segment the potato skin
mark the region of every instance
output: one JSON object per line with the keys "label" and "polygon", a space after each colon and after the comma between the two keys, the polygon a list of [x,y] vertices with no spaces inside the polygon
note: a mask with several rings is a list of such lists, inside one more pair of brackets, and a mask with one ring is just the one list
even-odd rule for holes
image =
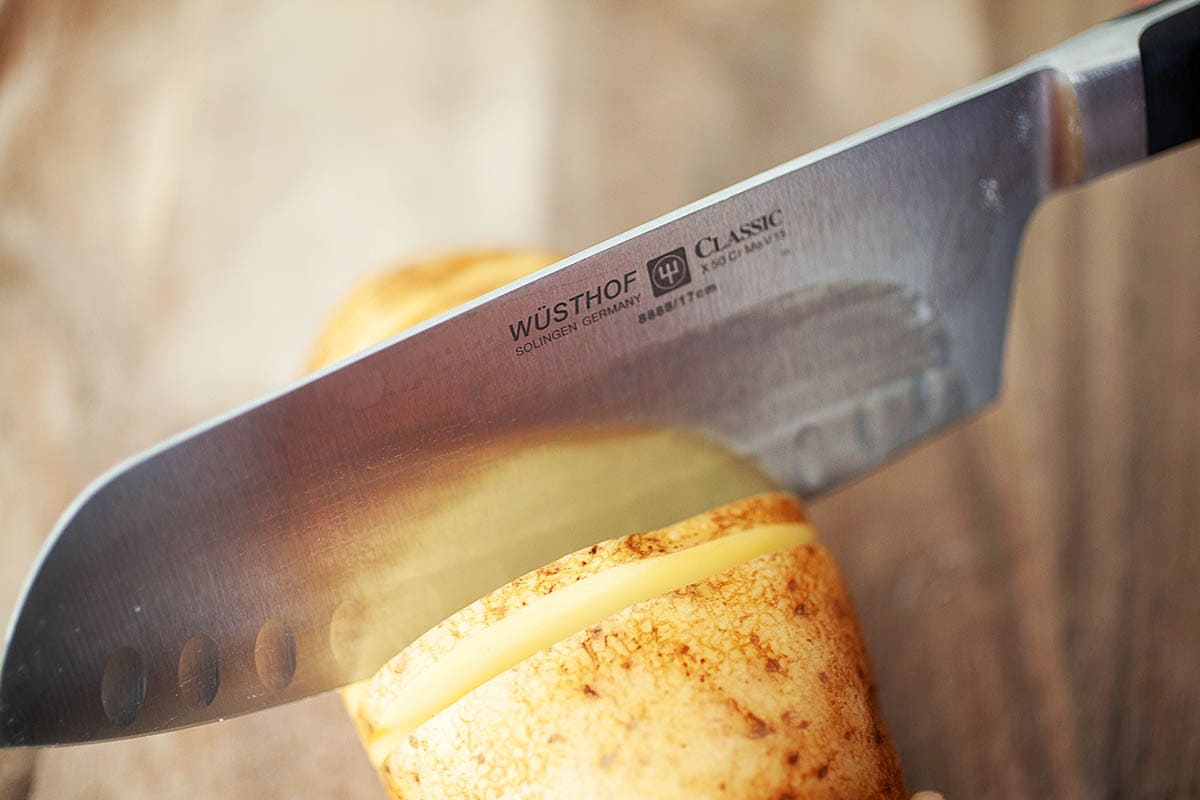
{"label": "potato skin", "polygon": [[899,763],[880,719],[866,656],[846,593],[828,551],[817,544],[763,557],[708,580],[638,604],[531,657],[478,689],[422,726],[384,762],[383,778],[395,798],[720,798],[901,798],[907,796]]}
{"label": "potato skin", "polygon": [[[788,551],[762,556],[700,582],[636,604],[540,652],[489,681],[420,726],[380,764],[385,783],[394,798],[691,798],[905,798],[899,762],[880,717],[867,656],[850,600],[829,551],[815,543]],[[617,563],[682,548],[762,523],[804,519],[796,500],[783,493],[748,498],[663,530],[612,541],[562,559],[491,593],[422,637],[347,699],[365,740],[374,738],[373,723],[406,684],[467,635],[564,584]]]}
{"label": "potato skin", "polygon": [[335,310],[317,338],[306,367],[307,372],[314,370],[371,346],[423,321],[503,286],[553,263],[561,257],[557,252],[539,249],[519,250],[480,250],[415,262],[380,274],[358,285]]}

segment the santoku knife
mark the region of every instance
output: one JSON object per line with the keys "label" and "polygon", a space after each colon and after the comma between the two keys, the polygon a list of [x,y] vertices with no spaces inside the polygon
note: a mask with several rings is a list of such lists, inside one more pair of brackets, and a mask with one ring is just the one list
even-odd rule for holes
{"label": "santoku knife", "polygon": [[[655,522],[653,508],[674,515],[700,511],[722,499],[696,486],[718,486],[737,458],[775,483],[812,497],[863,474],[990,401],[997,391],[1014,261],[1023,227],[1042,197],[1200,137],[1200,3],[1175,0],[1106,23],[956,95],[817,151],[609,240],[131,459],[97,480],[65,511],[35,567],[8,632],[0,677],[0,745],[19,746],[92,741],[178,728],[286,702],[364,678],[417,634],[501,583],[593,541]],[[587,468],[588,446],[598,443],[636,463],[640,447],[660,448],[649,469]]]}

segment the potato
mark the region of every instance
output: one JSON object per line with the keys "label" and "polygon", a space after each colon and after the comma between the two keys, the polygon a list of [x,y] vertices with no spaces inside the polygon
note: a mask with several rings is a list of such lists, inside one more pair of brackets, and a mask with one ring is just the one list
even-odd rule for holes
{"label": "potato", "polygon": [[504,798],[728,797],[735,798],[904,797],[903,777],[877,710],[866,654],[847,594],[828,550],[813,542],[756,557],[679,588],[629,605],[509,666],[425,722],[393,732],[388,727],[423,694],[412,685],[444,668],[454,650],[493,625],[538,604],[553,603],[556,593],[629,561],[653,562],[665,555],[695,550],[704,542],[779,522],[804,522],[798,502],[784,494],[769,494],[737,502],[663,530],[610,541],[558,561],[506,585],[443,622],[396,657],[371,680],[347,692],[347,704],[394,798]]}
{"label": "potato", "polygon": [[[907,796],[900,764],[880,716],[868,659],[853,608],[830,553],[816,541],[798,500],[781,492],[742,499],[663,529],[602,542],[544,566],[484,596],[417,639],[371,678],[344,690],[346,705],[390,793],[394,798],[793,798],[898,798]],[[371,282],[355,293],[320,340],[312,367],[334,360],[552,261],[545,253],[486,254],[421,264]]]}

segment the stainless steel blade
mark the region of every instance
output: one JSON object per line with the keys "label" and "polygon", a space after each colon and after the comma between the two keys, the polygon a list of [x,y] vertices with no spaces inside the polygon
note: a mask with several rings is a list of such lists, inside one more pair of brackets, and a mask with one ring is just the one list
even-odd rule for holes
{"label": "stainless steel blade", "polygon": [[814,496],[872,470],[905,448],[962,418],[996,395],[1014,258],[1025,221],[1046,191],[1143,157],[1135,25],[1117,22],[954,97],[780,167],[582,253],[125,463],[94,483],[65,513],[41,558],[10,629],[0,680],[0,741],[7,746],[64,743],[142,734],[208,721],[300,698],[363,677],[421,632],[495,586],[590,542],[665,523],[771,482]]}

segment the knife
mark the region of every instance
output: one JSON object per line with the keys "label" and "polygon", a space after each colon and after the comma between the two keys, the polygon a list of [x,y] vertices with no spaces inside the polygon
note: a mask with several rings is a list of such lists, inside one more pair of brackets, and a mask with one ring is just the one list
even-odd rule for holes
{"label": "knife", "polygon": [[996,396],[1015,257],[1025,223],[1043,197],[1200,137],[1200,1],[1165,0],[1104,24],[956,95],[812,153],[611,239],[134,457],[93,482],[64,512],[32,572],[7,634],[0,675],[0,746],[68,744],[146,734],[215,720],[302,698],[367,676],[414,637],[491,589],[578,547],[704,510],[755,484],[783,486],[813,498],[873,470],[907,448],[962,419]]}

